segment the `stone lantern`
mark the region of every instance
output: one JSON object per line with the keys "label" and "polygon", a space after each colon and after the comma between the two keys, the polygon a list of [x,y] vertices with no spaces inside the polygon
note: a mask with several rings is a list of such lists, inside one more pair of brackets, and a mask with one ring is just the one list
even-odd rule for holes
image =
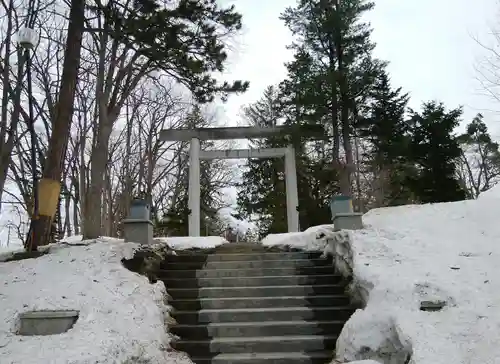
{"label": "stone lantern", "polygon": [[348,196],[342,195],[333,196],[330,201],[330,206],[334,227],[336,231],[341,230],[357,230],[363,228],[362,217],[362,213],[355,213],[353,209],[352,198]]}
{"label": "stone lantern", "polygon": [[150,219],[151,215],[151,207],[145,200],[139,199],[134,199],[131,204],[129,215],[123,222],[124,242],[133,242],[143,244],[153,244],[153,224]]}

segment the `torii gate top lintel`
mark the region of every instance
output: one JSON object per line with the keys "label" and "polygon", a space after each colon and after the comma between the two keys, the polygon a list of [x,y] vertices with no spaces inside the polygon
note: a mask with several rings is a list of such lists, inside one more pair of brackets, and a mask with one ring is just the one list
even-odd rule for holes
{"label": "torii gate top lintel", "polygon": [[250,126],[244,127],[231,127],[201,128],[165,129],[160,131],[160,140],[165,141],[189,141],[195,138],[199,140],[216,140],[239,139],[253,139],[264,138],[282,135],[300,135],[312,139],[323,139],[326,135],[323,126],[319,124],[313,125],[303,125],[264,127],[254,127]]}

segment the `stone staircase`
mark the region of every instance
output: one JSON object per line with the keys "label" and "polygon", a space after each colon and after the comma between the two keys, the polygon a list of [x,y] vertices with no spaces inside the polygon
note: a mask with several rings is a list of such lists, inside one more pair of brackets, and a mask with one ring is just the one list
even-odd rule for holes
{"label": "stone staircase", "polygon": [[331,262],[319,257],[319,253],[268,251],[262,246],[254,244],[230,244],[230,246],[213,251],[191,251],[168,257],[157,274],[163,280],[172,299],[169,303],[174,307],[173,317],[178,323],[169,330],[180,338],[171,344],[177,350],[187,352],[196,364],[325,364],[332,360],[337,337],[343,326],[354,310],[349,304],[341,277],[335,274]]}

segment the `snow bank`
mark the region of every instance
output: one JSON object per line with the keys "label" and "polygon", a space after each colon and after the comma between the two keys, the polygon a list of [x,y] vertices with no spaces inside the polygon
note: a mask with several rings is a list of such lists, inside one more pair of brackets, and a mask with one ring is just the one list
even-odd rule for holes
{"label": "snow bank", "polygon": [[333,225],[322,225],[318,226],[312,227],[303,232],[293,233],[271,234],[265,237],[261,242],[263,246],[286,246],[291,248],[300,249],[308,251],[323,251],[325,244],[324,239],[316,239],[321,233],[330,234],[333,232]]}
{"label": "snow bank", "polygon": [[[166,333],[165,321],[169,317],[167,307],[164,302],[165,290],[163,283],[149,284],[146,278],[125,269],[120,262],[122,258],[130,258],[138,245],[104,237],[96,242],[80,242],[81,246],[72,246],[73,241],[63,244],[51,245],[49,254],[33,259],[0,263],[0,274],[2,281],[0,292],[0,355],[2,363],[38,364],[43,363],[59,364],[74,363],[146,363],[150,364],[181,363],[192,363],[185,355],[169,350],[170,335]],[[80,317],[72,329],[60,335],[42,336],[18,336],[14,333],[17,323],[17,315],[27,310],[67,309],[80,311]]]}
{"label": "snow bank", "polygon": [[[364,309],[357,310],[345,326],[337,343],[337,357],[342,361],[373,359],[385,364],[405,363],[404,355],[411,354],[410,364],[450,364],[467,363],[500,364],[500,347],[497,342],[500,335],[500,276],[497,271],[500,260],[500,225],[495,213],[500,203],[500,188],[495,188],[474,201],[397,207],[372,210],[364,216],[365,230],[332,233],[332,228],[319,227],[316,236],[309,231],[289,236],[292,246],[304,246],[311,250],[322,250],[335,256],[345,274],[352,273],[354,290],[365,302]],[[442,310],[434,312],[421,311],[420,306],[425,301],[446,303]],[[267,245],[283,244],[287,237],[283,235],[279,238],[271,236],[266,241]]]}
{"label": "snow bank", "polygon": [[156,242],[165,243],[171,248],[175,250],[181,250],[197,248],[202,249],[207,249],[214,248],[223,244],[228,243],[228,241],[222,237],[216,236],[210,236],[206,237],[163,237],[155,238]]}

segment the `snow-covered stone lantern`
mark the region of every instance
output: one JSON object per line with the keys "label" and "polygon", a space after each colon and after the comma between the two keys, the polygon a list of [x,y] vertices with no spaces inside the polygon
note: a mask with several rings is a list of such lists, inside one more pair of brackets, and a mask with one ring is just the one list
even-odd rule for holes
{"label": "snow-covered stone lantern", "polygon": [[27,27],[20,29],[18,33],[18,42],[20,46],[26,49],[33,49],[38,43],[39,39],[39,35],[34,29]]}

